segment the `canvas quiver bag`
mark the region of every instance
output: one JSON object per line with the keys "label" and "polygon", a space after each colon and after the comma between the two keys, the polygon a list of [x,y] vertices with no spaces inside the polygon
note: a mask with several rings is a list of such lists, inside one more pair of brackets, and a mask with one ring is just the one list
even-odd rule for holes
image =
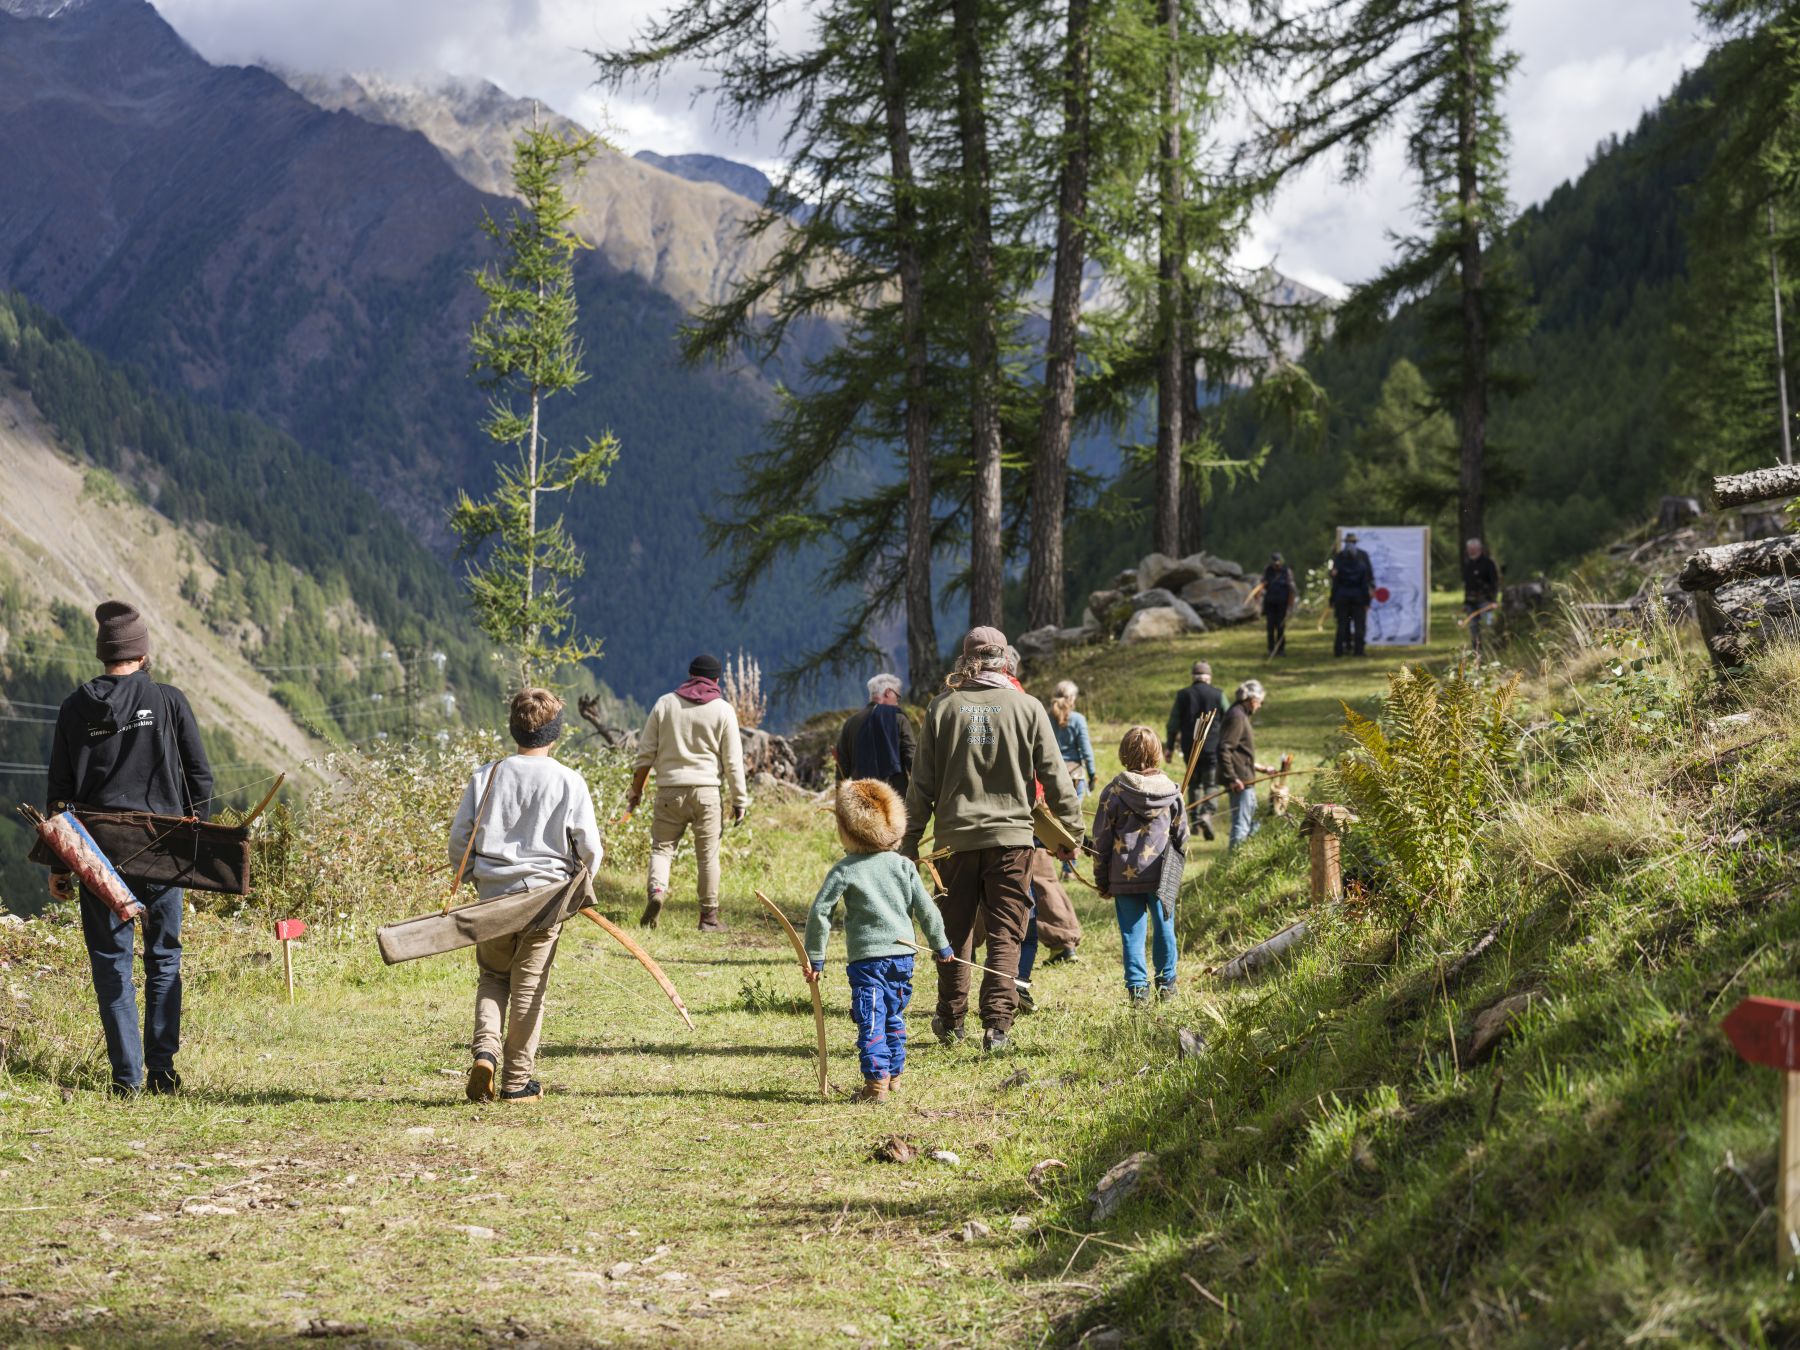
{"label": "canvas quiver bag", "polygon": [[1040,799],[1033,805],[1032,816],[1034,834],[1043,846],[1054,851],[1059,848],[1065,848],[1079,852],[1082,841],[1078,836],[1072,833],[1050,808],[1046,800]]}
{"label": "canvas quiver bag", "polygon": [[492,939],[520,933],[547,931],[593,902],[590,875],[585,868],[568,880],[468,904],[383,926],[377,930],[378,945],[384,961],[389,965],[464,948]]}
{"label": "canvas quiver bag", "polygon": [[1184,852],[1171,841],[1162,857],[1162,868],[1155,893],[1165,915],[1172,921],[1181,886],[1185,864]]}
{"label": "canvas quiver bag", "polygon": [[[250,889],[250,850],[248,826],[227,825],[190,818],[72,804],[68,808],[127,882],[137,885],[243,895]],[[30,861],[47,866],[56,866],[57,856],[40,838],[30,854]]]}

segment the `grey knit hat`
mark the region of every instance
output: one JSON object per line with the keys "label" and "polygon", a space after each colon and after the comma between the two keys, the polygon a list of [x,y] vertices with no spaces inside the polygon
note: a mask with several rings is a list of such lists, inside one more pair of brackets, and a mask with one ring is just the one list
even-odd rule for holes
{"label": "grey knit hat", "polygon": [[123,601],[110,600],[101,603],[94,612],[97,625],[96,654],[101,663],[113,664],[142,659],[149,655],[150,648],[148,628],[138,610]]}

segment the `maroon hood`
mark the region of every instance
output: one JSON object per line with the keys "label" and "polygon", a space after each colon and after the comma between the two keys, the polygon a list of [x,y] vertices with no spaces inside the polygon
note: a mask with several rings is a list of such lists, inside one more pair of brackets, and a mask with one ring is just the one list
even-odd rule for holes
{"label": "maroon hood", "polygon": [[690,677],[687,681],[673,690],[678,696],[689,701],[703,704],[721,698],[722,694],[718,681],[702,677]]}

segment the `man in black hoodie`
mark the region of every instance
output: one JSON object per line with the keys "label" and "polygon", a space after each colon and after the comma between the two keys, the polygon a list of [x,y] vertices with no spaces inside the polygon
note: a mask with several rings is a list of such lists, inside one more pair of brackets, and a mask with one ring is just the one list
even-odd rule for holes
{"label": "man in black hoodie", "polygon": [[[1220,766],[1219,753],[1221,723],[1225,705],[1221,691],[1210,684],[1211,668],[1207,661],[1196,661],[1191,668],[1191,684],[1176,694],[1166,730],[1164,756],[1172,764],[1177,747],[1187,762],[1199,755],[1199,761],[1189,778],[1188,807],[1192,824],[1209,842],[1215,838],[1210,819],[1214,809],[1213,802],[1204,800],[1218,787]],[[1194,734],[1198,723],[1210,711],[1214,716],[1201,745],[1194,745]]]}
{"label": "man in black hoodie", "polygon": [[[58,715],[48,774],[47,805],[53,813],[68,804],[207,818],[213,779],[190,706],[180,691],[150,679],[148,630],[138,610],[120,601],[106,601],[97,607],[97,655],[106,671],[65,698]],[[146,1086],[151,1093],[175,1093],[181,1082],[172,1062],[179,1047],[182,890],[134,883],[132,889],[144,906],[145,1034],[140,1038],[133,978],[133,935],[131,922],[119,922],[101,899],[80,888],[80,912],[116,1095],[131,1095]],[[53,872],[49,889],[59,900],[72,898],[76,888],[71,874]]]}

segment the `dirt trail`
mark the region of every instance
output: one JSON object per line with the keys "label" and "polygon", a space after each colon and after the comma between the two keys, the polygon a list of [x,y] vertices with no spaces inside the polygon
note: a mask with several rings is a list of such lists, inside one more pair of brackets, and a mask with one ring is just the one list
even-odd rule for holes
{"label": "dirt trail", "polygon": [[[241,652],[207,628],[200,614],[179,593],[181,577],[191,568],[208,588],[218,577],[193,537],[135,500],[108,504],[82,495],[86,470],[61,451],[26,395],[0,385],[0,557],[27,589],[47,602],[60,599],[87,609],[106,597],[127,599],[144,613],[151,629],[157,674],[184,689],[204,725],[226,728],[243,748],[292,773],[324,751],[323,744],[305,734],[267,691],[267,683]],[[79,663],[85,652],[69,653]]]}

